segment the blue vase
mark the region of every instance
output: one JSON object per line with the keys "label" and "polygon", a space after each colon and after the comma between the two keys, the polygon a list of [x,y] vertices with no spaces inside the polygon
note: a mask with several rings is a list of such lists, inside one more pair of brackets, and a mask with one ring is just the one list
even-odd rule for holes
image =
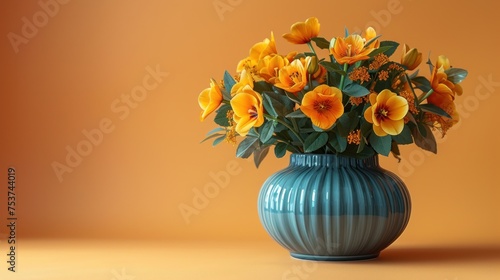
{"label": "blue vase", "polygon": [[377,155],[364,159],[359,159],[329,154],[291,154],[289,167],[272,174],[264,183],[258,198],[259,217],[266,231],[295,258],[311,260],[357,260],[375,258],[385,248],[395,241],[404,230],[409,220],[411,206],[410,195],[403,181],[393,173],[380,168]]}

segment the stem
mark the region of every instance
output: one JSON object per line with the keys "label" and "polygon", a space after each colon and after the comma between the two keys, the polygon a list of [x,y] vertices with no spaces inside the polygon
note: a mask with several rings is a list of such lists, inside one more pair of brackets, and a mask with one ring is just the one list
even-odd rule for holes
{"label": "stem", "polygon": [[269,119],[276,121],[281,124],[283,125],[287,128],[298,138],[302,145],[304,145],[304,141],[297,131],[295,129],[285,122],[268,114],[265,114],[264,116]]}
{"label": "stem", "polygon": [[345,73],[346,74],[341,76],[340,87],[339,85],[341,92],[343,89],[344,84],[345,80],[345,76],[347,75],[348,64],[346,62],[344,65],[344,69],[343,69]]}
{"label": "stem", "polygon": [[308,43],[307,41],[307,44],[309,47],[312,53],[314,53],[317,57],[317,55],[313,46],[310,40]]}
{"label": "stem", "polygon": [[222,103],[226,104],[230,104],[230,101],[228,100],[223,99],[222,102]]}

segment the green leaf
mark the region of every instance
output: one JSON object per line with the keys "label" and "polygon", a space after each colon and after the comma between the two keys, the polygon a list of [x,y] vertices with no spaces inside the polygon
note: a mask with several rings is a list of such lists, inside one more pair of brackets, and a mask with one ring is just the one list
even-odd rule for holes
{"label": "green leaf", "polygon": [[345,151],[347,147],[347,141],[345,137],[343,137],[337,133],[330,133],[330,139],[329,143],[336,151],[340,153]]}
{"label": "green leaf", "polygon": [[357,149],[357,153],[361,153],[365,148],[366,144],[366,138],[362,131],[360,131],[360,142]]}
{"label": "green leaf", "polygon": [[354,97],[362,97],[367,95],[371,92],[368,89],[356,83],[351,83],[344,87],[343,92],[344,93],[349,96]]}
{"label": "green leaf", "polygon": [[434,65],[433,65],[431,60],[430,59],[429,57],[426,63],[427,64],[428,64],[430,69],[430,73],[434,72],[433,71]]}
{"label": "green leaf", "polygon": [[255,127],[252,127],[249,131],[247,135],[248,138],[248,136],[250,137],[254,137],[259,138],[259,133],[257,132]]}
{"label": "green leaf", "polygon": [[307,117],[300,109],[300,108],[294,111],[295,112],[290,113],[284,117],[288,118],[302,118]]}
{"label": "green leaf", "polygon": [[379,37],[381,37],[381,35],[378,35],[374,37],[373,38],[366,42],[365,43],[364,45],[365,47],[369,45],[375,41],[378,40]]}
{"label": "green leaf", "polygon": [[225,131],[225,128],[219,127],[217,127],[213,129],[206,134],[206,136],[208,136],[221,131]]}
{"label": "green leaf", "polygon": [[392,47],[390,46],[386,46],[384,47],[380,47],[376,49],[374,49],[371,53],[370,51],[369,57],[373,57],[377,55],[378,54],[383,53],[392,49]]}
{"label": "green leaf", "polygon": [[298,104],[302,103],[301,102],[301,101],[298,97],[291,93],[285,91],[285,95],[292,101]]}
{"label": "green leaf", "polygon": [[338,74],[342,75],[346,75],[346,72],[341,68],[339,64],[327,61],[323,61],[319,62],[319,64],[325,67],[327,71],[332,72],[338,73]]}
{"label": "green leaf", "polygon": [[269,150],[270,146],[266,146],[264,147],[260,147],[259,149],[255,149],[253,155],[254,153],[254,163],[257,168],[259,167],[261,163],[267,155]]}
{"label": "green leaf", "polygon": [[284,116],[291,112],[292,112],[295,107],[295,103],[286,96],[282,94],[277,93],[273,91],[267,91],[262,94],[268,96],[270,103],[273,108],[274,109],[268,108],[270,109],[266,108],[267,111],[274,110],[277,114],[277,116]]}
{"label": "green leaf", "polygon": [[225,71],[223,76],[224,86],[227,92],[230,93],[232,88],[236,83],[235,79],[234,79],[228,71]]}
{"label": "green leaf", "polygon": [[444,71],[447,75],[447,79],[453,83],[455,84],[459,83],[464,80],[467,76],[468,74],[467,70],[459,68],[450,68]]}
{"label": "green leaf", "polygon": [[340,135],[343,137],[347,137],[349,133],[350,132],[356,128],[359,122],[359,117],[358,119],[357,111],[354,110],[346,114],[345,113],[337,120],[337,124],[336,126]]}
{"label": "green leaf", "polygon": [[229,126],[229,122],[227,117],[227,113],[230,109],[231,111],[231,106],[228,104],[224,104],[215,112],[217,112],[215,118],[214,117],[214,122],[220,126],[225,127]]}
{"label": "green leaf", "polygon": [[200,143],[202,143],[210,139],[215,138],[221,136],[225,136],[225,134],[216,133],[214,134],[210,134],[212,135],[208,136],[201,141]]}
{"label": "green leaf", "polygon": [[413,140],[410,128],[406,125],[404,125],[404,127],[401,133],[392,137],[393,141],[397,142],[399,144],[409,144],[413,143]]}
{"label": "green leaf", "polygon": [[328,134],[324,132],[312,132],[304,141],[304,150],[306,153],[310,153],[315,151],[319,149],[325,145],[328,141]]}
{"label": "green leaf", "polygon": [[[424,125],[420,126],[420,123],[419,125],[420,130],[416,128],[412,129],[412,134],[414,138],[415,144],[419,147],[425,150],[435,153],[437,153],[437,144],[434,136],[432,132],[428,126]],[[422,134],[420,129],[423,129],[425,132],[425,136],[423,135]]]}
{"label": "green leaf", "polygon": [[358,158],[367,158],[372,156],[375,155],[375,151],[371,147],[366,145],[362,150],[359,151],[354,155]]}
{"label": "green leaf", "polygon": [[393,141],[392,144],[391,148],[391,152],[394,157],[398,159],[398,163],[399,162],[401,161],[400,152],[399,148],[397,143]]}
{"label": "green leaf", "polygon": [[388,135],[382,137],[378,136],[374,133],[372,133],[369,138],[369,142],[372,148],[378,153],[385,156],[388,156],[391,150],[391,137],[392,136]]}
{"label": "green leaf", "polygon": [[422,76],[417,76],[411,80],[413,84],[423,92],[427,92],[431,90],[431,86],[430,81],[426,78]]}
{"label": "green leaf", "polygon": [[217,138],[213,141],[212,146],[215,146],[222,142],[222,141],[226,139],[226,135],[222,135],[224,136],[221,136]]}
{"label": "green leaf", "polygon": [[330,42],[324,38],[322,37],[317,37],[310,39],[315,42],[317,46],[321,49],[329,49]]}
{"label": "green leaf", "polygon": [[254,82],[254,85],[253,90],[258,92],[261,93],[265,92],[266,91],[273,91],[272,85],[268,83],[265,81],[256,81],[258,82]]}
{"label": "green leaf", "polygon": [[[371,133],[373,129],[373,125],[365,120],[364,121],[364,117],[363,120],[362,119],[360,128],[361,132],[361,135],[364,135],[366,137]],[[369,105],[367,103],[365,107],[369,107]]]}
{"label": "green leaf", "polygon": [[273,106],[272,100],[271,99],[267,94],[263,94],[263,103],[264,107],[267,112],[267,113],[276,118],[277,116],[278,118],[278,114]]}
{"label": "green leaf", "polygon": [[427,130],[426,128],[427,126],[419,122],[420,123],[417,123],[418,132],[424,137],[427,137]]}
{"label": "green leaf", "polygon": [[274,152],[276,157],[279,158],[283,158],[281,157],[285,156],[287,150],[288,144],[287,144],[283,142],[278,142],[274,148]]}
{"label": "green leaf", "polygon": [[274,130],[276,123],[273,121],[266,121],[260,128],[260,141],[264,143],[268,141],[273,136]]}
{"label": "green leaf", "polygon": [[253,152],[257,147],[257,143],[258,139],[257,137],[251,137],[247,136],[238,146],[236,152],[236,157],[243,158],[248,158]]}
{"label": "green leaf", "polygon": [[384,50],[384,54],[388,56],[389,57],[394,53],[399,45],[399,43],[392,41],[382,41],[380,42],[380,46],[379,48],[390,46],[391,48],[385,51]]}
{"label": "green leaf", "polygon": [[419,105],[419,107],[422,111],[431,113],[451,119],[451,116],[445,111],[441,108],[433,104],[423,104]]}

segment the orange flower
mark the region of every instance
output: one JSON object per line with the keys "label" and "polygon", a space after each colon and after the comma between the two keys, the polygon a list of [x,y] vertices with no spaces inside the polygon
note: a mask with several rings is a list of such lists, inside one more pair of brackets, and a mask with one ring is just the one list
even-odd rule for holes
{"label": "orange flower", "polygon": [[459,121],[459,116],[454,103],[455,95],[462,95],[462,87],[448,80],[448,76],[444,71],[450,68],[449,59],[442,55],[440,55],[431,75],[431,85],[433,92],[427,99],[427,103],[432,104],[442,109],[449,114],[452,118],[447,118],[427,113],[428,120],[434,121],[434,125],[438,127],[442,133],[443,137],[446,134],[447,130]]}
{"label": "orange flower", "polygon": [[460,118],[454,102],[448,95],[437,95],[430,100],[428,98],[428,103],[435,105],[443,109],[447,113],[449,114],[451,118],[444,117],[434,114],[425,112],[425,116],[428,121],[441,132],[443,137],[444,137],[449,128],[450,128],[458,122]]}
{"label": "orange flower", "polygon": [[320,25],[318,19],[315,17],[310,17],[304,22],[297,22],[291,26],[291,32],[283,35],[283,39],[284,38],[291,43],[298,44],[305,44],[311,41],[311,39],[317,37],[319,33]]}
{"label": "orange flower", "polygon": [[307,83],[307,70],[304,66],[300,59],[296,59],[288,65],[280,69],[278,79],[280,80],[274,85],[277,87],[285,90],[289,92],[294,93],[301,91],[305,87]]}
{"label": "orange flower", "polygon": [[373,47],[365,46],[365,40],[360,35],[354,34],[350,34],[347,38],[343,38],[339,37],[335,39],[334,38],[333,47],[330,48],[330,52],[334,57],[338,63],[343,64],[347,63],[352,64],[358,61],[368,59],[370,54],[374,49]]}
{"label": "orange flower", "polygon": [[431,86],[434,92],[426,99],[431,103],[435,103],[432,99],[439,98],[446,98],[445,95],[453,101],[456,95],[462,95],[462,87],[448,80],[448,76],[444,71],[450,68],[449,59],[442,55],[438,57],[438,60],[433,70],[431,77]]}
{"label": "orange flower", "polygon": [[368,122],[373,124],[373,130],[377,136],[398,135],[404,129],[404,122],[403,118],[406,116],[409,107],[406,99],[387,89],[383,89],[378,95],[375,93],[370,94],[369,98],[371,105],[364,113],[364,117]]}
{"label": "orange flower", "polygon": [[200,94],[198,98],[199,105],[203,111],[201,114],[200,119],[202,121],[211,113],[217,109],[222,102],[223,98],[220,87],[215,80],[211,79],[210,88],[203,90]]}
{"label": "orange flower", "polygon": [[245,85],[231,100],[230,103],[232,108],[234,112],[233,119],[236,123],[235,129],[238,134],[242,136],[246,136],[252,127],[260,127],[264,122],[264,114],[262,97],[259,93],[254,91],[249,85]]}
{"label": "orange flower", "polygon": [[321,129],[326,130],[333,126],[337,119],[341,117],[344,112],[344,108],[342,104],[342,93],[340,89],[323,84],[318,86],[312,91],[307,92],[304,96],[300,108],[303,113],[310,118],[313,124]]}

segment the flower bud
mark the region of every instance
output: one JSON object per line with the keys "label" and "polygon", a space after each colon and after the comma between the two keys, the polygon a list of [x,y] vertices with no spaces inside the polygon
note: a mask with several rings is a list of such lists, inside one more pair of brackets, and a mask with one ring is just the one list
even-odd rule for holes
{"label": "flower bud", "polygon": [[401,64],[405,66],[410,70],[414,70],[421,63],[422,57],[422,53],[418,52],[419,51],[415,48],[410,49],[408,45],[404,44],[403,49],[403,54],[401,58]]}
{"label": "flower bud", "polygon": [[309,74],[314,75],[319,69],[318,59],[317,56],[311,56],[308,62],[309,62],[307,66],[307,70]]}

